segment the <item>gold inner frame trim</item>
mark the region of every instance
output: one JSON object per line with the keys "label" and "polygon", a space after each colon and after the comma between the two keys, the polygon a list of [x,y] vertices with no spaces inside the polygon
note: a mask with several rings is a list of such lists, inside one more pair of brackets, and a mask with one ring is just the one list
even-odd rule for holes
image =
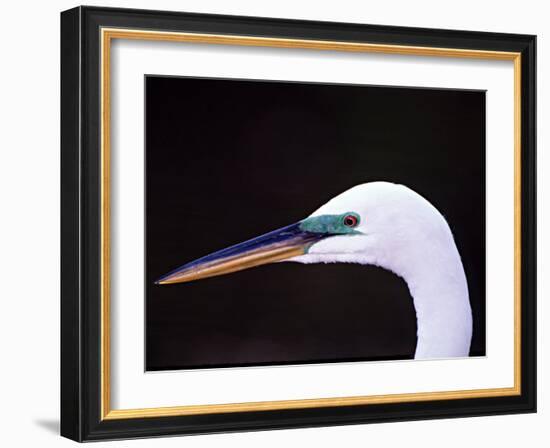
{"label": "gold inner frame trim", "polygon": [[[509,396],[521,394],[521,215],[521,53],[450,48],[427,47],[281,38],[269,38],[248,36],[148,31],[133,29],[101,28],[101,249],[101,398],[101,420],[192,415],[238,412],[296,409],[358,405]],[[110,113],[110,52],[112,39],[121,39],[264,47],[391,54],[402,55],[480,59],[513,61],[514,65],[514,362],[514,387],[396,394],[252,402],[127,409],[111,409],[110,326]]]}

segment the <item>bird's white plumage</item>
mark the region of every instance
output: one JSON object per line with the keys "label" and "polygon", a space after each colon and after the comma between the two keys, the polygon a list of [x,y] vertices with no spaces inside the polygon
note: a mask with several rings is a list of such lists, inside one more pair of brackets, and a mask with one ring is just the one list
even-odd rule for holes
{"label": "bird's white plumage", "polygon": [[472,316],[465,273],[451,230],[440,212],[420,195],[405,186],[386,182],[373,182],[356,186],[335,197],[314,212],[311,216],[352,212],[359,214],[360,222],[356,229],[360,233],[353,235],[340,235],[329,237],[314,244],[305,255],[296,257],[289,260],[304,263],[334,263],[343,262],[376,265],[391,271],[404,279],[413,299],[417,317],[417,344],[415,359],[468,356],[472,333]]}

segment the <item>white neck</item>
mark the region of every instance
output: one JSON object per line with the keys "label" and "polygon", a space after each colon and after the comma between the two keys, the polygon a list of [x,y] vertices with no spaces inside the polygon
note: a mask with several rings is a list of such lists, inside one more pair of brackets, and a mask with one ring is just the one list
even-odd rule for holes
{"label": "white neck", "polygon": [[449,239],[443,244],[433,244],[415,245],[408,248],[401,245],[393,250],[384,250],[385,244],[373,244],[366,253],[354,253],[329,255],[312,251],[306,256],[296,257],[291,260],[305,263],[328,263],[343,262],[376,265],[391,271],[404,279],[412,296],[417,318],[417,345],[414,359],[468,357],[472,334],[472,315],[466,278],[458,251],[449,230]]}
{"label": "white neck", "polygon": [[[455,275],[448,275],[435,279],[433,274],[428,273],[421,278],[416,278],[412,281],[406,280],[412,295],[417,317],[417,345],[414,359],[450,357],[464,357],[469,355],[472,332],[472,315],[469,301],[466,281],[460,265],[460,279]],[[453,283],[445,285],[445,280]]]}
{"label": "white neck", "polygon": [[439,244],[426,248],[420,253],[408,254],[412,257],[404,257],[404,262],[377,260],[377,264],[391,270],[403,278],[406,282],[413,300],[417,318],[417,345],[414,359],[457,357],[465,357],[469,355],[472,332],[472,314],[469,299],[467,281],[458,251],[453,240],[443,248]]}

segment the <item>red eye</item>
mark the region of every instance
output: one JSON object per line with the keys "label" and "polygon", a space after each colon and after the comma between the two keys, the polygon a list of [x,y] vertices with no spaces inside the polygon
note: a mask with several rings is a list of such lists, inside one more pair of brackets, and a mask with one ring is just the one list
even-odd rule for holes
{"label": "red eye", "polygon": [[344,225],[348,227],[355,227],[358,223],[358,219],[356,216],[349,214],[351,215],[346,215],[343,220]]}

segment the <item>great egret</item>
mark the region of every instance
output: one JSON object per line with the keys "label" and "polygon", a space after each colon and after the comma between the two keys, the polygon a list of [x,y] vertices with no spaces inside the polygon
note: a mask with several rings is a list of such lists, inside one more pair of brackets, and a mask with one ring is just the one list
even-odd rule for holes
{"label": "great egret", "polygon": [[159,279],[156,284],[180,283],[229,273],[273,262],[290,261],[302,263],[354,263],[375,265],[391,271],[404,279],[412,296],[417,318],[417,345],[414,359],[468,356],[472,333],[472,316],[465,273],[451,230],[442,215],[423,197],[405,186],[386,182],[372,182],[356,186],[333,198],[302,221],[213,253],[184,265]]}

